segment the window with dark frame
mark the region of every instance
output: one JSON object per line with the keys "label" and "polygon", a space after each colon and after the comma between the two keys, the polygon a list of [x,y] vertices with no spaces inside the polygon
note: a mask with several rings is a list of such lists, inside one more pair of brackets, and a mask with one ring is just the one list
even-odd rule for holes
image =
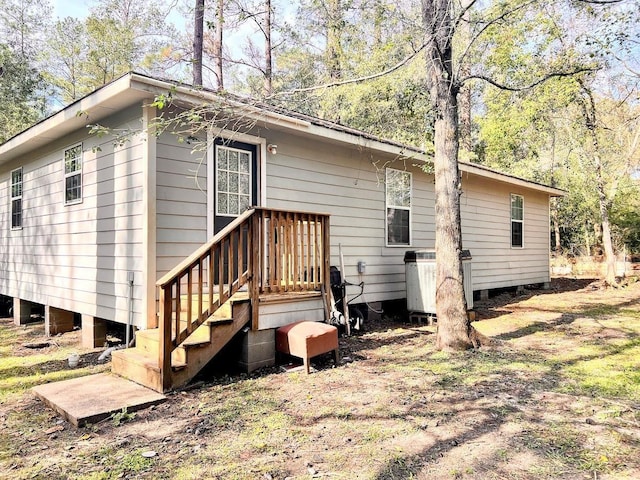
{"label": "window with dark frame", "polygon": [[21,167],[11,172],[11,229],[18,229],[22,228],[22,205],[23,183],[23,169]]}
{"label": "window with dark frame", "polygon": [[82,145],[80,144],[64,150],[64,182],[65,204],[81,203],[82,199]]}
{"label": "window with dark frame", "polygon": [[511,194],[511,246],[520,248],[523,247],[524,217],[524,201],[523,196],[515,194]]}
{"label": "window with dark frame", "polygon": [[410,172],[387,168],[386,171],[386,215],[387,245],[392,246],[399,245],[410,245],[411,239],[411,213],[412,177]]}
{"label": "window with dark frame", "polygon": [[251,188],[252,182],[251,175],[252,153],[248,151],[220,145],[216,145],[216,215],[223,216],[237,216],[245,212],[251,205]]}

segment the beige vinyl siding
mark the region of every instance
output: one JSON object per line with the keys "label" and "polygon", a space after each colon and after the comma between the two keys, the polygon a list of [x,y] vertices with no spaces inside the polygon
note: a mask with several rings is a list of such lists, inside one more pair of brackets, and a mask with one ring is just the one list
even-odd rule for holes
{"label": "beige vinyl siding", "polygon": [[[134,272],[134,322],[143,324],[140,318],[142,290],[142,149],[140,136],[136,135],[122,146],[114,147],[111,138],[89,136],[85,128],[5,165],[0,174],[2,179],[0,203],[0,288],[2,294],[80,313],[121,322],[127,322],[129,306],[128,271]],[[64,205],[63,159],[64,149],[79,143],[83,144],[83,199],[81,203]],[[24,179],[23,212],[23,230],[10,231],[9,202],[6,196],[10,169],[23,165]],[[139,129],[140,108],[131,108],[102,123],[117,128]]]}
{"label": "beige vinyl siding", "polygon": [[194,144],[179,143],[174,136],[166,133],[157,138],[157,216],[156,220],[157,230],[157,279],[163,275],[207,241],[207,179],[206,152],[192,152]]}
{"label": "beige vinyl siding", "polygon": [[[465,175],[463,179],[463,194],[461,198],[461,206],[464,246],[472,252],[473,284],[475,290],[496,288],[545,282],[549,282],[549,223],[548,196],[542,193],[516,187],[503,183]],[[512,193],[522,195],[524,199],[524,248],[511,247],[510,214],[510,197]]]}
{"label": "beige vinyl siding", "polygon": [[[369,301],[401,298],[405,296],[403,252],[414,247],[385,247],[385,205],[384,166],[403,169],[406,164],[387,156],[372,156],[370,151],[343,148],[336,146],[275,136],[267,139],[269,143],[277,143],[279,147],[277,156],[269,155],[267,163],[267,203],[268,207],[317,211],[331,214],[331,265],[340,266],[338,245],[341,244],[346,266],[346,279],[355,283],[364,280],[366,284],[364,300]],[[428,177],[408,161],[406,165],[413,174],[412,245],[433,245],[433,207],[424,210],[420,204],[433,197],[432,188]],[[366,262],[366,274],[358,275],[356,266],[358,261]],[[378,161],[378,169],[372,162]]]}
{"label": "beige vinyl siding", "polygon": [[260,304],[259,321],[259,330],[277,328],[292,323],[300,321],[323,321],[325,316],[325,307],[321,298],[302,301],[290,302],[279,302]]}
{"label": "beige vinyl siding", "polygon": [[[279,145],[277,155],[267,155],[267,205],[271,207],[324,212],[331,214],[331,264],[339,266],[338,244],[342,244],[347,279],[354,283],[365,281],[365,301],[374,301],[406,297],[404,251],[435,247],[435,197],[433,176],[424,172],[410,159],[402,160],[361,149],[351,149],[274,134],[267,138],[267,142]],[[494,288],[549,281],[548,252],[548,195],[530,190],[517,188],[505,183],[464,174],[461,202],[464,249],[472,250],[473,290]],[[385,247],[385,207],[384,166],[413,172],[411,246]],[[524,248],[512,249],[510,245],[510,193],[523,194],[525,203]],[[366,261],[366,274],[357,275],[357,261]]]}

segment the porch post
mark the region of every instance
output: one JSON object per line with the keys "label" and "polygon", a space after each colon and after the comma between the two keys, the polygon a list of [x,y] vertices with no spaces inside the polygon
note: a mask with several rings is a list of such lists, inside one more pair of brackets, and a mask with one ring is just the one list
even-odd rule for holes
{"label": "porch post", "polygon": [[251,240],[249,247],[250,254],[249,269],[249,285],[251,312],[251,316],[252,330],[257,330],[259,327],[259,290],[260,286],[262,265],[261,260],[261,254],[263,247],[261,240],[262,236],[261,231],[263,223],[263,211],[260,209],[255,209],[250,224],[250,230],[249,237]]}
{"label": "porch post", "polygon": [[330,284],[330,258],[331,254],[330,235],[330,219],[329,215],[323,215],[322,218],[323,246],[323,281],[325,296],[326,309],[329,313],[331,311],[330,292],[331,285]]}

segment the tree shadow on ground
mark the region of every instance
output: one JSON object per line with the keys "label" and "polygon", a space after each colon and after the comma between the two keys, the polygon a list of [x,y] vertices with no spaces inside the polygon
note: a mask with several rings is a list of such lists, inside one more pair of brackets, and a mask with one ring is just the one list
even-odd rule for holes
{"label": "tree shadow on ground", "polygon": [[598,279],[588,278],[590,279],[553,278],[549,289],[544,289],[540,287],[530,288],[526,288],[520,293],[515,288],[506,289],[501,292],[494,292],[495,295],[486,300],[474,300],[474,311],[477,312],[479,319],[485,320],[495,318],[512,312],[505,306],[524,301],[537,296],[548,295],[581,290],[599,281]]}
{"label": "tree shadow on ground", "polygon": [[[472,427],[464,427],[462,431],[452,435],[434,438],[429,447],[412,454],[399,454],[390,459],[379,469],[375,480],[386,480],[404,478],[422,478],[428,468],[449,452],[466,444],[470,444],[484,436],[494,433],[513,420],[514,415],[520,418],[516,421],[520,423],[524,421],[533,426],[533,432],[525,428],[521,433],[530,443],[524,445],[524,440],[517,435],[505,440],[507,450],[518,451],[524,448],[534,455],[555,455],[564,474],[553,478],[576,478],[584,467],[580,463],[589,450],[587,446],[564,445],[561,431],[557,438],[546,439],[547,443],[542,440],[546,432],[560,428],[557,424],[551,424],[539,415],[539,412],[529,406],[540,404],[536,397],[546,391],[552,392],[562,386],[565,379],[560,369],[568,366],[602,357],[602,353],[578,357],[551,368],[536,381],[540,388],[531,389],[529,380],[522,379],[516,393],[511,388],[509,393],[514,393],[514,405],[504,405],[485,406],[481,408],[470,408],[465,411],[473,414],[477,421]],[[460,465],[461,472],[467,469],[478,474],[472,478],[482,478],[482,472],[490,472],[494,475],[501,470],[500,463],[506,462],[504,458],[496,458],[499,452],[488,449],[486,455],[470,459],[468,463]],[[513,371],[506,367],[493,375],[505,379],[512,376]],[[634,346],[626,345],[607,351],[607,355],[616,355]],[[450,403],[449,408],[460,413],[464,408]],[[577,423],[573,420],[567,420],[567,428],[575,427]],[[620,427],[607,423],[607,428],[617,431]],[[591,469],[598,474],[598,466]],[[461,478],[452,472],[452,478]],[[496,385],[505,386],[497,380]],[[492,393],[500,392],[500,388]],[[541,437],[536,440],[537,433]],[[414,411],[410,416],[416,416]],[[572,455],[568,455],[570,448]]]}
{"label": "tree shadow on ground", "polygon": [[534,334],[538,332],[545,331],[559,326],[573,323],[579,315],[563,313],[556,319],[552,321],[538,321],[515,330],[490,337],[499,340],[510,340],[523,337]]}
{"label": "tree shadow on ground", "polygon": [[12,378],[20,378],[20,387],[26,389],[42,384],[43,381],[41,376],[45,374],[57,373],[61,374],[55,379],[58,381],[88,374],[81,368],[98,363],[97,362],[98,353],[86,353],[79,356],[79,363],[77,368],[73,368],[69,366],[68,359],[56,360],[51,359],[27,365],[16,365],[6,368],[0,369],[0,381],[10,382]]}
{"label": "tree shadow on ground", "polygon": [[[401,478],[423,478],[428,467],[449,452],[460,446],[469,445],[483,436],[495,432],[507,423],[513,421],[520,423],[524,421],[533,426],[533,431],[525,429],[520,434],[506,440],[507,450],[516,452],[525,449],[534,455],[555,456],[563,475],[546,478],[575,478],[586,473],[584,463],[590,455],[589,447],[581,444],[580,436],[573,429],[581,427],[586,423],[568,420],[560,425],[545,420],[540,413],[544,408],[536,397],[548,392],[561,391],[568,379],[563,370],[581,363],[621,354],[637,346],[637,341],[632,339],[626,343],[617,345],[604,345],[596,352],[575,357],[561,362],[544,360],[544,354],[532,355],[528,352],[514,352],[503,354],[509,362],[537,363],[547,368],[524,378],[514,378],[512,369],[506,366],[493,372],[489,384],[484,381],[469,387],[469,391],[486,390],[497,400],[502,393],[509,393],[511,405],[496,400],[495,409],[488,406],[464,409],[464,405],[458,405],[454,395],[448,395],[449,407],[454,412],[472,412],[478,422],[456,434],[435,439],[432,445],[416,453],[408,454],[400,453],[386,462],[378,471],[377,480],[387,480]],[[488,450],[485,457],[480,456],[460,466],[460,471],[467,469],[476,473],[489,472],[494,476],[500,472],[500,463],[505,463],[505,458],[499,458],[498,451]],[[594,464],[588,471],[599,475],[608,465],[598,466]],[[560,325],[572,322],[573,317],[561,315],[556,324]],[[620,425],[606,424],[607,428],[614,431],[620,430]],[[535,325],[541,329],[550,329],[549,323]],[[562,428],[556,436],[543,434]],[[569,433],[575,435],[575,439],[563,438]],[[463,357],[460,362],[469,363],[469,358]],[[620,438],[624,437],[624,433],[619,431]],[[459,478],[463,475],[458,476],[452,474],[452,478]],[[453,386],[459,388],[459,384],[455,382]],[[466,375],[460,371],[459,376]],[[535,361],[535,356],[541,357]],[[566,395],[572,399],[576,397]],[[576,445],[570,443],[575,440]]]}

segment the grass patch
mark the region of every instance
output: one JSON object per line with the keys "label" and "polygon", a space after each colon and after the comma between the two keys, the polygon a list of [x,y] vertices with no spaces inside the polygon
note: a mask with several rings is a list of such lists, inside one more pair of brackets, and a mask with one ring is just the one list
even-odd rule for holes
{"label": "grass patch", "polygon": [[581,310],[580,314],[590,317],[596,318],[617,317],[626,317],[640,320],[640,310],[617,306],[613,305],[602,304]]}
{"label": "grass patch", "polygon": [[568,424],[560,424],[556,423],[531,431],[522,440],[530,448],[540,451],[543,455],[551,460],[553,465],[559,465],[570,466],[578,470],[587,472],[610,473],[622,466],[628,459],[629,449],[618,441],[611,435],[597,445],[588,445],[589,435],[579,431]]}
{"label": "grass patch", "polygon": [[600,348],[601,354],[594,357],[587,356],[574,362],[563,369],[563,374],[573,381],[561,389],[569,393],[585,395],[620,398],[630,400],[637,400],[640,396],[640,338],[616,345],[604,346]]}
{"label": "grass patch", "polygon": [[82,356],[79,368],[70,369],[68,365],[68,357],[70,353],[80,351],[76,341],[70,342],[63,337],[54,337],[50,339],[50,346],[39,350],[26,349],[22,345],[31,341],[44,339],[44,328],[42,323],[33,323],[18,327],[9,319],[1,319],[0,324],[0,405],[15,401],[20,398],[33,387],[45,383],[59,381],[109,370],[109,365],[93,365],[83,362]]}

